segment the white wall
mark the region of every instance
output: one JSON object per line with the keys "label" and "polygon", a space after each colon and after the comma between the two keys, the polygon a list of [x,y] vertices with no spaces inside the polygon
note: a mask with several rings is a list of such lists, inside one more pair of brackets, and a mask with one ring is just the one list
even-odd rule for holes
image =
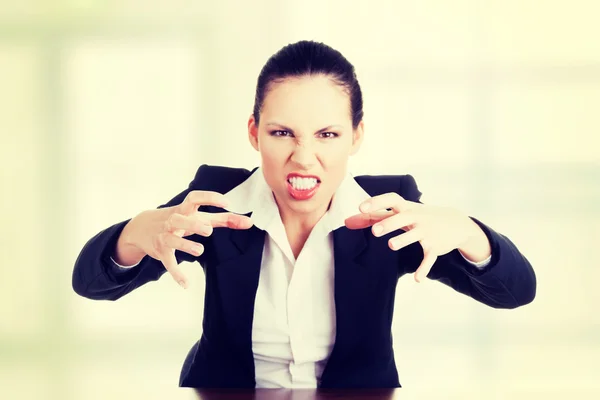
{"label": "white wall", "polygon": [[201,334],[203,275],[198,264],[185,265],[194,285],[184,293],[167,276],[115,302],[96,302],[80,298],[70,288],[70,273],[82,245],[100,230],[167,201],[187,187],[200,163],[253,168],[259,158],[246,139],[246,121],[252,109],[256,79],[265,60],[283,45],[301,39],[317,39],[339,49],[356,65],[365,100],[366,143],[351,164],[353,174],[414,174],[426,202],[457,206],[510,237],[531,261],[538,275],[538,296],[532,304],[517,310],[492,310],[433,282],[417,285],[407,276],[398,285],[394,328],[398,369],[406,398],[534,398],[591,397],[600,393],[596,364],[600,354],[599,337],[597,245],[600,238],[600,117],[600,33],[597,1],[392,1],[351,5],[342,1],[277,1],[240,2],[130,1],[112,2],[17,2],[0,6],[0,154],[2,186],[2,276],[0,288],[0,397],[82,399],[132,396],[150,398],[192,394],[174,389],[186,351]]}

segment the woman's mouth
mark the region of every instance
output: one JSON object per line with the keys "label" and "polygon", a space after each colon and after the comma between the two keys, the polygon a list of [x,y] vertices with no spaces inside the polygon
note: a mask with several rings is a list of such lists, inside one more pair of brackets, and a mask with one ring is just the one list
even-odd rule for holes
{"label": "woman's mouth", "polygon": [[315,177],[303,177],[295,175],[293,176],[288,176],[287,180],[287,184],[288,192],[294,199],[299,200],[307,200],[313,197],[317,191],[320,186],[320,180]]}

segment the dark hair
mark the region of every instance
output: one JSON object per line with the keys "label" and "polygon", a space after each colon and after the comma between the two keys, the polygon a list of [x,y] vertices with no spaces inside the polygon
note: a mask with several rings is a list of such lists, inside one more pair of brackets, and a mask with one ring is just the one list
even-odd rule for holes
{"label": "dark hair", "polygon": [[308,75],[324,74],[330,78],[339,85],[345,88],[349,95],[353,128],[357,127],[364,115],[362,94],[353,65],[338,51],[322,43],[311,41],[299,41],[299,42],[287,45],[271,56],[262,69],[258,78],[253,113],[257,124],[259,123],[260,113],[265,97],[272,83],[280,81],[288,77],[298,77]]}

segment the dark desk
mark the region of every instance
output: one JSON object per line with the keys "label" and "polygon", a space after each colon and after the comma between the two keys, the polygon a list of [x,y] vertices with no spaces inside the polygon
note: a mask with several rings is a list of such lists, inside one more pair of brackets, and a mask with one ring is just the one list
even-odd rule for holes
{"label": "dark desk", "polygon": [[248,399],[257,400],[316,400],[337,399],[386,400],[399,399],[401,389],[195,389],[198,395],[198,399],[205,400],[244,400]]}

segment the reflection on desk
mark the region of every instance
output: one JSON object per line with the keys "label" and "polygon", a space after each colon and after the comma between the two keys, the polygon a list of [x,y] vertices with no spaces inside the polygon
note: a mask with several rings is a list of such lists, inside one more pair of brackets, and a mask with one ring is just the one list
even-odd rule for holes
{"label": "reflection on desk", "polygon": [[244,400],[248,399],[257,400],[304,400],[339,399],[384,400],[400,399],[400,389],[195,389],[199,400]]}

